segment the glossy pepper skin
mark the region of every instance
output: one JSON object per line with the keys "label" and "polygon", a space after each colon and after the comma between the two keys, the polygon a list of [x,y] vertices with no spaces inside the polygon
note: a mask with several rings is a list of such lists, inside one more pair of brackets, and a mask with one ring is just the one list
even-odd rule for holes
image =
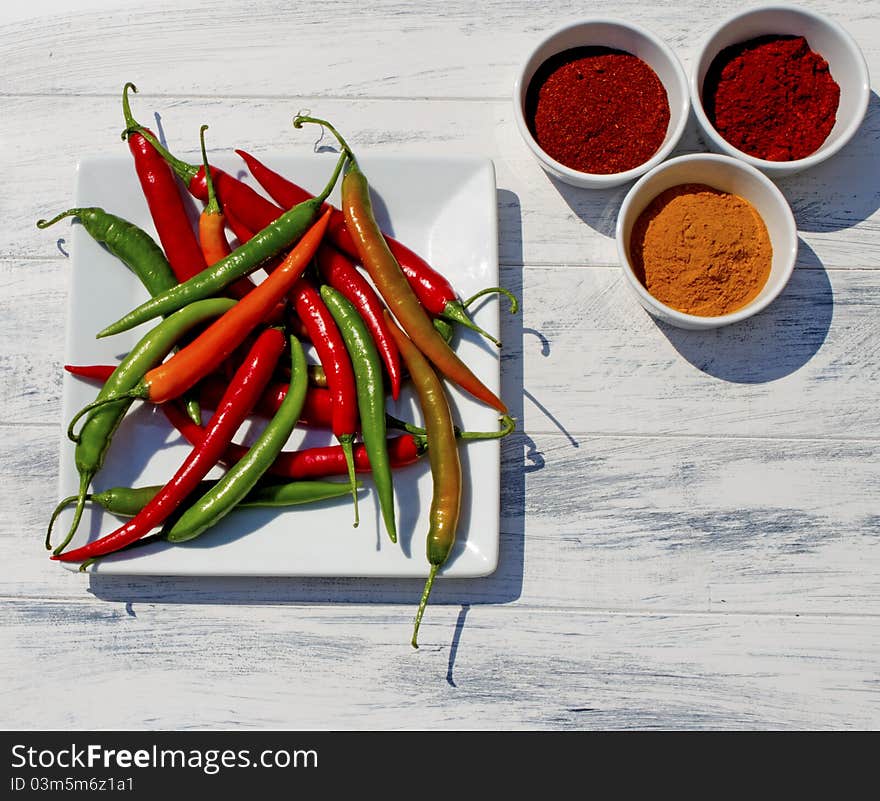
{"label": "glossy pepper skin", "polygon": [[[61,553],[70,541],[80,521],[89,484],[102,467],[113,436],[132,402],[127,396],[115,401],[110,399],[123,395],[134,386],[149,368],[159,363],[171,350],[179,339],[195,326],[223,313],[234,305],[235,301],[222,297],[199,302],[170,316],[146,334],[132,349],[110,376],[99,392],[95,403],[100,404],[97,408],[76,414],[68,428],[68,437],[76,443],[75,462],[80,478],[80,484],[73,522],[65,540],[53,551],[56,556]],[[74,434],[74,423],[85,415],[86,420],[78,434]],[[48,532],[46,546],[50,548]]]}
{"label": "glossy pepper skin", "polygon": [[[207,202],[199,217],[198,226],[198,242],[207,266],[213,265],[225,258],[232,252],[225,231],[226,220],[215,193],[209,173],[207,182],[208,194]],[[239,300],[255,288],[250,278],[243,277],[229,284],[225,291]],[[207,165],[207,156],[204,135],[209,126],[203,124],[200,129],[200,140],[203,162]]]}
{"label": "glossy pepper skin", "polygon": [[426,555],[431,568],[418,608],[411,644],[416,648],[419,626],[438,570],[446,561],[454,544],[460,513],[462,486],[462,473],[455,428],[446,396],[442,383],[420,351],[396,325],[391,323],[391,330],[416,389],[423,413],[431,468],[433,489],[426,548]]}
{"label": "glossy pepper skin", "polygon": [[354,306],[367,329],[388,375],[392,398],[398,400],[402,379],[400,357],[383,316],[384,306],[381,300],[365,278],[361,275],[348,257],[325,243],[319,250],[316,261],[320,273],[325,282]]}
{"label": "glossy pepper skin", "polygon": [[324,199],[332,191],[348,155],[343,153],[340,157],[324,191],[313,200],[299,205],[281,215],[274,223],[255,234],[253,238],[207,269],[187,281],[160,294],[141,305],[98,333],[98,338],[119,333],[149,320],[180,308],[195,300],[216,295],[235,280],[259,268],[286,248],[298,242],[312,226]]}
{"label": "glossy pepper skin", "polygon": [[129,390],[128,395],[158,403],[162,403],[180,396],[203,378],[215,371],[258,325],[266,320],[289,291],[313,257],[323,237],[328,218],[327,213],[311,227],[288,255],[282,265],[257,287],[234,305],[219,319],[167,361],[147,372],[134,388]]}
{"label": "glossy pepper skin", "polygon": [[[329,389],[310,385],[306,396],[299,423],[306,426],[329,429],[332,424],[332,408]],[[268,418],[276,413],[290,385],[286,382],[274,381],[269,384],[254,408],[253,413]],[[216,409],[217,405],[222,397],[228,382],[218,376],[208,376],[199,385],[199,401],[203,409]],[[79,377],[104,382],[111,376],[116,368],[112,365],[63,365],[66,371]]]}
{"label": "glossy pepper skin", "polygon": [[284,346],[284,337],[278,329],[267,329],[258,337],[245,360],[234,375],[209,424],[203,441],[192,450],[164,488],[152,498],[134,518],[107,535],[80,548],[52,557],[62,561],[82,561],[112,553],[145,536],[152,529],[161,524],[184,503],[218,461],[261,394],[273,372]]}
{"label": "glossy pepper skin", "polygon": [[[418,299],[428,313],[462,325],[476,331],[498,345],[498,340],[473,322],[465,309],[470,304],[461,301],[449,281],[420,256],[405,245],[386,234],[386,242]],[[271,169],[254,156],[238,148],[235,152],[243,159],[256,180],[281,207],[289,208],[312,197],[310,193]],[[358,259],[358,251],[354,241],[346,226],[345,217],[340,210],[334,208],[328,231],[328,239],[336,249],[352,259]],[[512,303],[512,311],[516,310],[515,298],[500,286],[486,291],[496,291],[508,296]],[[266,224],[265,218],[260,218],[261,226]],[[265,214],[271,213],[271,209],[263,208]]]}
{"label": "glossy pepper skin", "polygon": [[347,226],[355,242],[361,262],[381,294],[388,308],[421,352],[449,379],[479,400],[507,415],[507,408],[501,399],[485,385],[453,351],[434,327],[432,321],[419,302],[386,243],[373,215],[367,179],[355,162],[351,161],[342,182],[342,204]]}
{"label": "glossy pepper skin", "polygon": [[[349,473],[346,455],[340,445],[309,448],[298,451],[281,451],[267,470],[267,474],[292,480],[313,479],[335,476],[345,476]],[[415,464],[428,449],[423,436],[406,433],[388,439],[387,444],[391,466],[396,469]],[[173,426],[192,444],[197,444],[204,436],[204,429],[190,420],[175,403],[163,404],[162,409]],[[362,443],[356,443],[353,449],[354,468],[359,472],[371,472],[371,467],[366,449]],[[225,464],[235,464],[248,452],[247,447],[233,443],[226,451],[221,461]]]}
{"label": "glossy pepper skin", "polygon": [[[337,324],[317,289],[301,277],[292,288],[291,295],[296,313],[305,326],[325,371],[332,404],[332,431],[346,454],[354,506],[354,527],[359,524],[358,505],[354,479],[355,472],[352,451],[354,439],[359,426],[357,392],[354,369],[342,335]],[[329,213],[325,211],[325,218],[329,218]]]}
{"label": "glossy pepper skin", "polygon": [[290,388],[277,412],[248,451],[211,489],[192,504],[173,524],[166,526],[165,535],[169,542],[184,542],[195,538],[214,525],[237,506],[251,491],[279,453],[290,436],[297,421],[304,401],[307,388],[306,362],[302,347],[296,337],[290,337],[291,358],[292,362]]}
{"label": "glossy pepper skin", "polygon": [[136,171],[164,252],[178,281],[185,281],[205,269],[206,265],[172,171],[144,133],[131,130],[131,115],[128,94],[129,89],[137,93],[135,85],[129,82],[123,87],[123,111],[127,130],[123,135],[133,156]]}
{"label": "glossy pepper skin", "polygon": [[373,470],[373,477],[385,527],[392,542],[397,542],[397,533],[394,515],[394,499],[391,467],[387,451],[385,397],[380,357],[366,326],[355,307],[340,293],[327,285],[321,287],[320,294],[340,330],[354,369],[358,409],[362,435]]}
{"label": "glossy pepper skin", "polygon": [[36,227],[44,229],[67,217],[76,217],[94,240],[103,245],[132,270],[151,295],[155,295],[178,284],[177,280],[162,250],[151,236],[133,223],[97,207],[71,208],[49,220],[39,220]]}

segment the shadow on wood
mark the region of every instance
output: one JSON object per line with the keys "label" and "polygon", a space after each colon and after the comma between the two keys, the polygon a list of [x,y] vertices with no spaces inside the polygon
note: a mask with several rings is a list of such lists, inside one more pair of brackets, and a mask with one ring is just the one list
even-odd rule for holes
{"label": "shadow on wood", "polygon": [[740,323],[707,331],[683,330],[658,321],[658,327],[683,357],[700,370],[714,377],[734,383],[747,384],[765,383],[785,377],[803,367],[820,349],[828,334],[833,314],[833,293],[827,273],[813,250],[800,239],[797,266],[785,290],[769,307],[759,314]]}

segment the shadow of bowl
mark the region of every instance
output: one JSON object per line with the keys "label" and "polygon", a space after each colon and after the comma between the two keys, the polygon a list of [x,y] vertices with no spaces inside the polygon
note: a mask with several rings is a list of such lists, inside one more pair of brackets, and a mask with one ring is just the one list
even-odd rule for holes
{"label": "shadow of bowl", "polygon": [[808,362],[820,349],[828,334],[833,314],[833,293],[827,273],[817,256],[803,240],[799,240],[797,266],[786,288],[773,304],[762,312],[740,323],[707,331],[686,331],[658,321],[658,327],[681,355],[697,368],[709,375],[732,383],[749,384],[767,383],[794,373]]}

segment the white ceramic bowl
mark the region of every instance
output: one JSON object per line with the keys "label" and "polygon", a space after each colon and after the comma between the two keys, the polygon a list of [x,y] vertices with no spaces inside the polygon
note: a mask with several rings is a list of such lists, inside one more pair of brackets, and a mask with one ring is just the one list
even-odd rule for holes
{"label": "white ceramic bowl", "polygon": [[[521,135],[543,168],[551,175],[568,184],[583,188],[604,188],[616,186],[635,179],[665,159],[675,147],[682,135],[688,118],[690,103],[686,76],[675,54],[663,41],[644,29],[626,22],[610,19],[592,19],[571,23],[550,34],[539,43],[525,60],[517,76],[513,92],[514,116]],[[622,50],[638,57],[652,68],[666,89],[670,110],[670,121],[662,145],[652,158],[636,168],[623,172],[607,174],[584,173],[565,166],[545,153],[534,139],[526,121],[524,106],[528,86],[538,68],[550,57],[568,49],[586,46],[599,46]]]}
{"label": "white ceramic bowl", "polygon": [[[797,232],[793,214],[782,193],[763,173],[739,160],[716,154],[692,154],[672,159],[660,165],[641,178],[628,192],[620,209],[616,230],[617,248],[624,275],[642,306],[655,317],[680,328],[693,329],[710,329],[741,321],[763,310],[780,294],[793,272],[798,246]],[[687,314],[671,308],[651,295],[635,274],[630,256],[630,239],[633,226],[642,212],[654,198],[667,189],[684,183],[701,183],[739,196],[750,202],[763,219],[768,231],[773,252],[770,274],[761,292],[745,306],[731,314],[709,317]]]}
{"label": "white ceramic bowl", "polygon": [[[695,115],[711,149],[743,160],[773,177],[791,175],[822,162],[840,150],[855,134],[866,114],[870,95],[870,84],[867,66],[863,55],[853,38],[837,23],[812,11],[792,6],[768,6],[747,11],[731,18],[721,24],[707,37],[700,50],[691,75],[690,88]],[[840,98],[836,123],[820,148],[805,158],[784,162],[763,160],[742,152],[722,138],[709,121],[702,103],[702,89],[708,69],[719,52],[728,47],[761,36],[774,34],[803,36],[812,50],[827,60],[832,78],[840,85]]]}

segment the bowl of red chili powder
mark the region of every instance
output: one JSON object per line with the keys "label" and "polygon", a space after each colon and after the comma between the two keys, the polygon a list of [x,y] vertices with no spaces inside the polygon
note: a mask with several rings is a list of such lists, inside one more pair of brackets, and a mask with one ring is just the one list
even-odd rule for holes
{"label": "bowl of red chili powder", "polygon": [[751,10],[726,21],[710,34],[701,50],[690,80],[695,115],[712,149],[744,160],[773,177],[789,175],[820,163],[841,149],[855,134],[866,114],[870,95],[870,83],[865,59],[852,37],[836,23],[811,11],[789,6],[775,6]]}
{"label": "bowl of red chili powder", "polygon": [[617,20],[599,19],[570,23],[545,37],[524,61],[514,86],[514,112],[520,134],[540,164],[552,177],[581,188],[607,188],[634,180],[667,157],[677,144],[686,126],[690,103],[686,76],[674,52],[660,39],[640,27]]}

